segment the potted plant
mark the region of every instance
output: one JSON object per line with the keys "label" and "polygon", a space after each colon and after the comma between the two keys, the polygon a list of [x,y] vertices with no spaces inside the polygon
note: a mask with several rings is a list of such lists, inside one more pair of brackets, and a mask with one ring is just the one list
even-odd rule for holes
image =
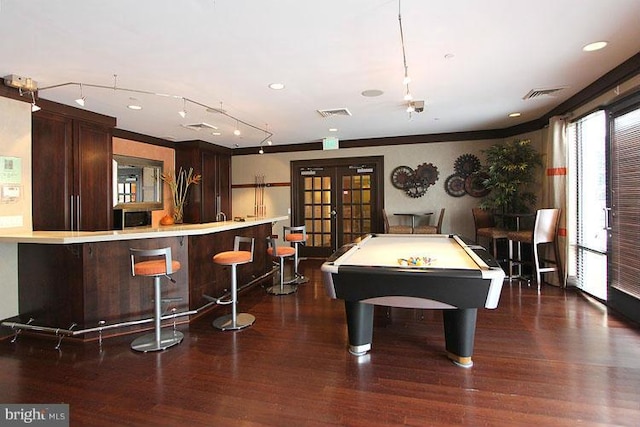
{"label": "potted plant", "polygon": [[489,194],[483,198],[480,207],[502,214],[515,213],[527,213],[536,204],[536,195],[531,186],[536,182],[537,174],[537,168],[542,166],[542,155],[536,151],[529,140],[515,140],[505,144],[495,144],[483,152],[486,156],[486,163],[483,171],[486,178],[483,182],[485,188],[490,190]]}

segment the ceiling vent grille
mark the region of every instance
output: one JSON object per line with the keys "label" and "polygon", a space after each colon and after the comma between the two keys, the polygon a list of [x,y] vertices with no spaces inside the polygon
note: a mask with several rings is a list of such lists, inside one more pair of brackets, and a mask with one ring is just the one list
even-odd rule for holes
{"label": "ceiling vent grille", "polygon": [[523,98],[523,100],[531,99],[542,96],[552,96],[556,93],[566,88],[564,87],[555,87],[557,88],[552,88],[534,89],[530,90]]}
{"label": "ceiling vent grille", "polygon": [[350,116],[352,115],[348,109],[346,108],[337,108],[335,109],[325,109],[317,110],[317,111],[320,115],[324,117],[337,116]]}
{"label": "ceiling vent grille", "polygon": [[218,129],[216,126],[203,122],[201,123],[188,124],[182,125],[185,128],[190,129],[195,131],[199,131],[203,129],[208,130],[214,130]]}

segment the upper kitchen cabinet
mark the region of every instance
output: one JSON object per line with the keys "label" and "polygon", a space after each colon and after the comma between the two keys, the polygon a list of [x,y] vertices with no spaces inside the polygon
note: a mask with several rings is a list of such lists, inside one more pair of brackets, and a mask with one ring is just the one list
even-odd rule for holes
{"label": "upper kitchen cabinet", "polygon": [[112,130],[117,122],[114,118],[69,107],[40,99],[39,104],[43,109],[32,114],[32,175],[33,230],[54,230],[95,231],[112,229],[113,221],[112,204]]}
{"label": "upper kitchen cabinet", "polygon": [[190,141],[186,142],[176,143],[176,170],[182,168],[186,170],[193,168],[195,173],[202,173],[202,181],[197,185],[190,187],[187,203],[184,210],[184,221],[188,223],[203,223],[216,221],[216,215],[221,212],[230,217],[231,213],[231,150],[226,148],[201,141]]}

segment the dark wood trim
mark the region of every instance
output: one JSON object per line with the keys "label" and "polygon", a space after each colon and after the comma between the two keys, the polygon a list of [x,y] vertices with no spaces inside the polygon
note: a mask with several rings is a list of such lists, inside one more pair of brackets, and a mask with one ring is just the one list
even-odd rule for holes
{"label": "dark wood trim", "polygon": [[[45,111],[51,112],[74,119],[78,119],[87,122],[91,122],[111,128],[115,127],[117,122],[115,117],[112,117],[86,110],[77,108],[62,104],[42,98],[38,98],[36,94],[36,103]],[[38,114],[37,112],[32,114]]]}
{"label": "dark wood trim", "polygon": [[[541,129],[548,125],[549,118],[558,115],[563,115],[578,108],[596,98],[609,90],[640,73],[640,52],[639,52],[567,100],[537,119],[507,128],[461,132],[457,132],[378,138],[373,138],[353,140],[340,140],[340,148],[350,148],[380,146],[417,144],[425,143],[493,139],[502,139]],[[265,153],[278,153],[322,150],[322,141],[305,143],[277,146],[263,147]],[[257,154],[257,147],[252,147],[233,150],[233,156]]]}
{"label": "dark wood trim", "polygon": [[239,188],[248,188],[269,187],[290,187],[292,183],[288,182],[281,182],[277,183],[270,183],[258,184],[254,183],[248,184],[236,184],[231,186],[232,189]]}
{"label": "dark wood trim", "polygon": [[28,93],[24,92],[21,97],[20,91],[15,88],[9,87],[3,84],[0,84],[0,96],[9,98],[29,103],[33,102],[32,101],[31,97]]}
{"label": "dark wood trim", "polygon": [[[340,147],[349,148],[418,144],[440,142],[468,141],[493,139],[502,139],[542,129],[548,124],[549,118],[558,115],[563,115],[578,108],[616,86],[640,73],[640,51],[564,102],[537,119],[507,128],[459,132],[362,139],[340,141]],[[197,143],[202,148],[206,146],[213,150],[236,156],[257,154],[258,147],[231,149],[202,141],[173,142],[120,129],[115,129],[113,135],[119,137],[157,145],[174,148],[178,145]],[[113,120],[112,124],[104,122],[108,126],[115,127],[115,118],[110,117],[60,104],[36,96],[38,105],[61,114],[66,114],[92,121]],[[279,153],[313,151],[322,150],[322,141],[263,147],[264,153]],[[0,85],[0,95],[14,99],[30,102],[29,97],[19,95],[19,90]],[[68,108],[75,112],[69,112]],[[87,113],[87,117],[82,116]]]}
{"label": "dark wood trim", "polygon": [[203,150],[220,154],[232,155],[233,150],[228,148],[207,142],[200,140],[188,140],[190,141],[175,142],[174,147],[176,150],[181,148],[185,148]]}
{"label": "dark wood trim", "polygon": [[112,133],[114,137],[145,143],[153,145],[166,147],[174,149],[175,147],[175,143],[171,141],[142,134],[138,133],[117,128],[115,128]]}

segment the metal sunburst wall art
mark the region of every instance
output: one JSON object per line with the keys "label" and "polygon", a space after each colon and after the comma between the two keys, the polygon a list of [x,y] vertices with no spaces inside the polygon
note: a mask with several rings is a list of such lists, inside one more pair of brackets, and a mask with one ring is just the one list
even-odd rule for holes
{"label": "metal sunburst wall art", "polygon": [[415,170],[408,166],[399,166],[394,169],[391,174],[391,179],[392,185],[396,188],[404,191],[409,197],[416,198],[422,197],[430,186],[435,184],[439,177],[439,172],[436,166],[431,163],[422,163]]}
{"label": "metal sunburst wall art", "polygon": [[468,194],[474,197],[482,197],[489,193],[490,190],[485,188],[483,182],[488,178],[487,174],[481,171],[481,164],[479,159],[473,154],[464,154],[455,159],[454,166],[455,173],[449,176],[445,181],[445,190],[451,197],[461,197]]}

